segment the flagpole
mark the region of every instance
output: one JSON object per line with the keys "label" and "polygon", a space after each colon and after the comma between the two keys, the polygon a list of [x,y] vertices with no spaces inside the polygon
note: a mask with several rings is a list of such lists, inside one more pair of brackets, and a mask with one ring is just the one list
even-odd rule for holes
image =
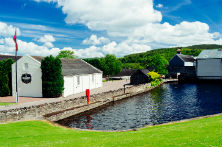
{"label": "flagpole", "polygon": [[[16,93],[15,94],[16,103],[18,103],[18,86],[17,86],[17,40],[15,41],[15,61],[16,61],[16,63],[15,64],[16,67],[15,67],[16,68]],[[15,37],[18,37],[16,36],[16,29],[15,29]],[[17,38],[16,38],[17,39]]]}

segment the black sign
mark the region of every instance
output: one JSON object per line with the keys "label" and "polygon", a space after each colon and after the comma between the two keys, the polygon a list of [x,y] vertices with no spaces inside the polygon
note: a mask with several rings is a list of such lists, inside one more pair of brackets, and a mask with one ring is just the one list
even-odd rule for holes
{"label": "black sign", "polygon": [[23,83],[27,84],[31,82],[31,74],[30,74],[24,73],[26,74],[22,74],[21,79]]}

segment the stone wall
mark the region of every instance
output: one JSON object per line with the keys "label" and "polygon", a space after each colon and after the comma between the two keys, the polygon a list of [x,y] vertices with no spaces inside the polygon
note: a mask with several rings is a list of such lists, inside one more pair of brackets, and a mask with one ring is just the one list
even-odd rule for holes
{"label": "stone wall", "polygon": [[54,121],[68,117],[75,114],[81,113],[88,110],[101,106],[112,101],[114,101],[125,98],[142,93],[146,92],[154,88],[150,88],[150,84],[146,84],[142,85],[134,86],[126,88],[126,94],[124,94],[124,90],[123,88],[118,90],[112,91],[107,92],[90,96],[90,103],[91,104],[87,105],[87,97],[83,96],[84,97],[75,98],[71,97],[63,98],[51,99],[35,102],[21,104],[17,105],[13,105],[5,107],[0,107],[0,123],[10,122],[14,121],[35,120],[39,120],[47,118]]}

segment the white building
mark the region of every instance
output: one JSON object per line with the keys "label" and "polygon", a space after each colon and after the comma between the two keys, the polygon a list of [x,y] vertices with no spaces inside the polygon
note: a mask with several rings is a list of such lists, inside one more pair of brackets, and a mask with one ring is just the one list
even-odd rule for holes
{"label": "white building", "polygon": [[219,79],[222,80],[222,50],[220,49],[216,49],[212,50],[203,50],[197,58],[196,63],[196,74],[198,79],[206,79],[215,80]]}
{"label": "white building", "polygon": [[[80,59],[61,59],[62,65],[62,73],[64,80],[64,90],[63,95],[64,97],[85,91],[87,89],[92,89],[97,88],[102,86],[102,71],[101,71],[84,61]],[[17,68],[18,66],[17,72],[18,92],[19,96],[30,97],[41,97],[43,96],[42,89],[42,78],[41,65],[41,61],[43,57],[34,56],[30,56],[26,55],[21,58],[17,61]],[[12,66],[12,85],[13,95],[15,95],[15,84],[16,80],[15,79],[15,62]]]}

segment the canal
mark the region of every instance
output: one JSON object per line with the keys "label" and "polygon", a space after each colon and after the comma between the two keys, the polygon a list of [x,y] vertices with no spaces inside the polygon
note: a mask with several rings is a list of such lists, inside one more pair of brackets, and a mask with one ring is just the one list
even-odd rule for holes
{"label": "canal", "polygon": [[152,125],[159,124],[186,119],[202,116],[216,114],[222,112],[222,84],[206,84],[201,83],[197,84],[187,84],[167,83],[153,90],[148,93],[140,95],[127,99],[112,103],[108,107],[102,108],[100,110],[81,115],[77,117],[75,116],[64,119],[57,122],[62,125],[74,128],[88,129],[99,130],[122,130],[133,129],[143,127],[147,125]]}

